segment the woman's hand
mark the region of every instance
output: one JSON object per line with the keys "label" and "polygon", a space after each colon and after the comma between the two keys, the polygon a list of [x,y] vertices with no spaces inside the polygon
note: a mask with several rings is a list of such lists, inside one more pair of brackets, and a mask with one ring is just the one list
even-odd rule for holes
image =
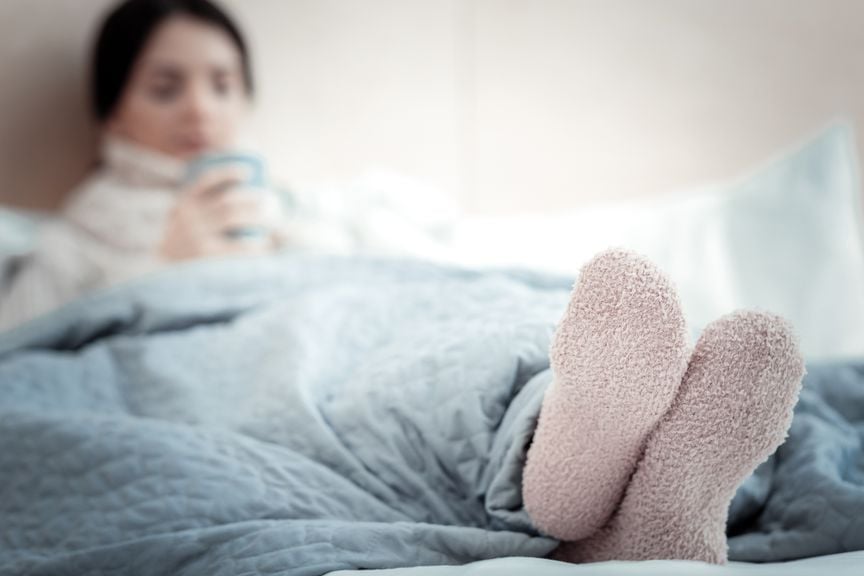
{"label": "woman's hand", "polygon": [[[276,247],[274,232],[280,227],[283,217],[279,198],[270,190],[245,188],[246,174],[242,167],[233,166],[209,170],[182,191],[167,220],[157,256],[164,261],[175,261],[216,256],[265,254]],[[254,229],[256,234],[237,236],[233,231]]]}

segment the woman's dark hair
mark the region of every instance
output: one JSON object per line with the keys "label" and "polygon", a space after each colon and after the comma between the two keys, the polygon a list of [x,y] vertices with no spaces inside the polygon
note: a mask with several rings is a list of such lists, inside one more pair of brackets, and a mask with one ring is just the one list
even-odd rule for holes
{"label": "woman's dark hair", "polygon": [[110,12],[105,19],[96,40],[93,56],[91,82],[91,94],[94,111],[97,119],[103,122],[110,117],[119,101],[129,79],[132,69],[147,41],[158,25],[170,16],[181,15],[192,17],[219,28],[226,32],[235,43],[241,58],[245,87],[249,97],[254,93],[250,58],[246,44],[240,30],[224,10],[208,0],[126,0]]}

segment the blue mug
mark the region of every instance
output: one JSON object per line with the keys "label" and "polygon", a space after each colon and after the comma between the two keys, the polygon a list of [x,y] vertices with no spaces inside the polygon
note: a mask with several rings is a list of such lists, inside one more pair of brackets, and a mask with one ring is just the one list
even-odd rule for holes
{"label": "blue mug", "polygon": [[[215,167],[230,165],[237,165],[246,166],[249,176],[242,184],[251,188],[267,188],[266,163],[261,156],[250,153],[231,151],[204,154],[188,163],[184,181],[187,185],[199,178],[204,172]],[[255,227],[230,229],[225,234],[231,238],[239,239],[260,237],[266,234],[266,231]]]}

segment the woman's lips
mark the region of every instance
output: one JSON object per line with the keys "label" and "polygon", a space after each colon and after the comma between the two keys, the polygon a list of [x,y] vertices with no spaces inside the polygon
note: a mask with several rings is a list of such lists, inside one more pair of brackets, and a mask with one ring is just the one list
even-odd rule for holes
{"label": "woman's lips", "polygon": [[183,138],[178,141],[178,145],[181,150],[186,153],[195,153],[204,151],[211,147],[209,139],[202,137],[191,137],[189,138]]}

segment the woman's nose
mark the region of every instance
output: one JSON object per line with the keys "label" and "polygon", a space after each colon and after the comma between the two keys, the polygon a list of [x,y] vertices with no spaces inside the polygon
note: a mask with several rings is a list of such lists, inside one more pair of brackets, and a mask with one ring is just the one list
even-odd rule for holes
{"label": "woman's nose", "polygon": [[200,120],[205,120],[211,116],[214,112],[214,97],[206,87],[192,85],[187,92],[184,103],[184,109],[185,115],[193,119]]}

